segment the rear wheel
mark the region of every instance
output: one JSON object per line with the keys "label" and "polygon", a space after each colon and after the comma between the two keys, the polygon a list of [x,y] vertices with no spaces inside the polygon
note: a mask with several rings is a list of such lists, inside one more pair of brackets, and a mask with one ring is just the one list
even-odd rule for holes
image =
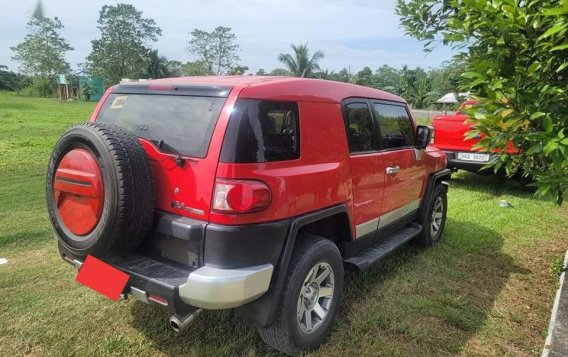
{"label": "rear wheel", "polygon": [[119,127],[94,123],[87,123],[75,126],[69,129],[56,144],[49,163],[46,181],[46,190],[48,213],[63,253],[78,258],[82,258],[89,254],[100,256],[108,253],[134,249],[149,231],[152,223],[154,203],[154,187],[153,172],[145,153],[136,136]]}
{"label": "rear wheel", "polygon": [[259,334],[267,344],[289,355],[296,355],[303,351],[316,348],[325,340],[335,321],[339,305],[341,301],[344,277],[343,262],[339,251],[335,244],[327,239],[311,235],[300,235],[290,263],[285,285],[286,289],[281,297],[274,323],[269,328],[259,328]]}

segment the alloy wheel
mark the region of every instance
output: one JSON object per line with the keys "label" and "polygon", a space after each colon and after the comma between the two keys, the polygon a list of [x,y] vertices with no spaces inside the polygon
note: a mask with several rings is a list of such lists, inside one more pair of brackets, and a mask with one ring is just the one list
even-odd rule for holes
{"label": "alloy wheel", "polygon": [[302,332],[309,334],[317,330],[321,325],[327,316],[333,300],[335,281],[334,274],[332,268],[328,263],[321,262],[314,265],[307,275],[302,285],[298,299],[297,308],[297,321]]}

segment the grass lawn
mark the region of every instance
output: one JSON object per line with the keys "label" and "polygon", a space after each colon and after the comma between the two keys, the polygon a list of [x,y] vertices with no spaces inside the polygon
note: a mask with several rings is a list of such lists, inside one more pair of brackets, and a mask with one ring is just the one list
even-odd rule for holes
{"label": "grass lawn", "polygon": [[[553,272],[568,245],[568,210],[534,198],[532,193],[505,179],[459,172],[451,181],[448,219],[443,240],[431,249],[406,247],[362,274],[348,274],[344,301],[336,327],[328,341],[314,356],[337,356],[496,355],[540,355],[543,345],[557,280]],[[168,313],[132,300],[115,303],[74,282],[76,272],[59,258],[45,208],[44,179],[48,157],[57,138],[71,124],[86,120],[94,107],[94,103],[62,103],[56,100],[23,98],[7,93],[0,93],[0,256],[9,259],[8,264],[0,265],[0,356],[38,355],[69,356],[202,356],[235,355],[260,356],[276,354],[262,343],[252,326],[238,319],[229,311],[206,312],[195,325],[181,335],[177,335],[167,328]],[[512,208],[499,208],[500,199],[508,199]]]}

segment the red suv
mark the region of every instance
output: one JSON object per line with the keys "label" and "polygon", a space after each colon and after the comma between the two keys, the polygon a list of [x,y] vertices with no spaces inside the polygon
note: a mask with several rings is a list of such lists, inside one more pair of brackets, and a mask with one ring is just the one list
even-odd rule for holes
{"label": "red suv", "polygon": [[280,351],[293,355],[316,347],[325,339],[336,317],[344,283],[344,268],[363,270],[408,241],[430,246],[442,236],[447,208],[447,181],[450,175],[443,152],[430,146],[431,128],[415,125],[404,99],[382,91],[344,83],[310,79],[244,76],[177,78],[117,85],[107,91],[92,115],[91,122],[71,127],[57,142],[49,164],[47,179],[47,205],[63,259],[80,269],[78,280],[116,299],[130,295],[146,303],[171,310],[170,326],[179,331],[187,326],[201,310],[235,308],[238,315],[256,325],[263,340]]}

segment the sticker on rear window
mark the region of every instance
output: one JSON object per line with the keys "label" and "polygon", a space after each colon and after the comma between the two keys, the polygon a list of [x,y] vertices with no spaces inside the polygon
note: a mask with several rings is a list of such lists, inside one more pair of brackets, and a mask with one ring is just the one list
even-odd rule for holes
{"label": "sticker on rear window", "polygon": [[121,109],[126,101],[128,97],[129,96],[116,96],[111,105],[111,109]]}

